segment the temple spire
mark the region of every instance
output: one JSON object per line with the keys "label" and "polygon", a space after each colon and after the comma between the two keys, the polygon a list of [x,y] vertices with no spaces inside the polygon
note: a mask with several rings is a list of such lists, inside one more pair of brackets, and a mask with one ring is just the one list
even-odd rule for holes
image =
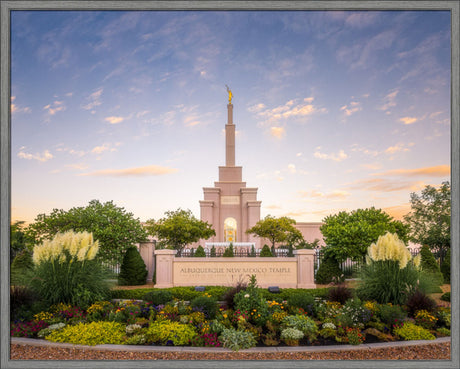
{"label": "temple spire", "polygon": [[226,134],[226,165],[227,167],[231,166],[235,166],[235,126],[233,123],[233,106],[231,102],[232,97],[232,93],[227,85],[227,90],[229,94],[229,102],[227,106],[228,112],[228,120],[225,128]]}

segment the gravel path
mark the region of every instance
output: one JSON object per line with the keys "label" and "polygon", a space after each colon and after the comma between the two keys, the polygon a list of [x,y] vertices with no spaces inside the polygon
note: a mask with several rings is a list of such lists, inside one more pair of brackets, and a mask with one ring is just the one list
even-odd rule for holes
{"label": "gravel path", "polygon": [[360,347],[350,350],[328,350],[311,352],[299,350],[293,351],[254,351],[248,350],[241,352],[230,352],[222,350],[216,352],[208,351],[175,351],[165,350],[148,352],[100,350],[93,348],[59,347],[29,345],[22,343],[12,343],[11,348],[11,360],[451,360],[451,346],[450,342],[417,345],[409,345],[379,348]]}

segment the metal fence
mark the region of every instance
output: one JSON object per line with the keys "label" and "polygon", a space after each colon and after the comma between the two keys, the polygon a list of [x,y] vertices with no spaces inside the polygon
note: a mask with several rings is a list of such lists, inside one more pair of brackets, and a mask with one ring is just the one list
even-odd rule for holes
{"label": "metal fence", "polygon": [[[235,248],[233,252],[234,257],[260,257],[261,249],[254,250],[254,252],[249,248]],[[225,253],[225,248],[218,248],[215,250],[215,254],[211,255],[211,250],[205,248],[204,251],[207,257],[223,257],[224,251]],[[190,250],[192,249],[185,249],[180,253],[176,253],[176,257],[193,257],[195,253]],[[276,257],[289,257],[288,252],[289,253],[288,249],[275,249]]]}
{"label": "metal fence", "polygon": [[[341,263],[340,264],[340,268],[346,278],[352,277],[356,275],[356,274],[360,269],[364,262],[364,260],[355,261],[350,259],[348,259]],[[321,249],[316,249],[315,257],[314,261],[315,265],[315,275],[324,257],[324,251],[320,250]],[[444,259],[445,255],[445,251],[434,251],[433,254],[438,264],[441,265]],[[412,257],[416,256],[420,253],[420,249],[410,249]]]}

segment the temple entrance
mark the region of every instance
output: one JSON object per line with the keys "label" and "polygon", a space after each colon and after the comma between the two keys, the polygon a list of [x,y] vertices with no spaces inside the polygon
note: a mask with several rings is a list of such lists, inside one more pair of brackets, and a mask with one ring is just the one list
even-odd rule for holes
{"label": "temple entrance", "polygon": [[229,217],[225,219],[224,224],[224,241],[227,242],[235,242],[237,241],[236,237],[237,233],[237,222],[233,217]]}

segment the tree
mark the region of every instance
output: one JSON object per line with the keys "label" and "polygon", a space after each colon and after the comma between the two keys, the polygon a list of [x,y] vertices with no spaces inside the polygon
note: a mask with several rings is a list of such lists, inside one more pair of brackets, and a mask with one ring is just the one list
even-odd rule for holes
{"label": "tree", "polygon": [[26,233],[38,243],[46,239],[52,239],[56,234],[71,230],[78,232],[85,231],[93,233],[93,238],[99,241],[100,251],[98,255],[98,259],[109,264],[121,264],[125,251],[130,247],[140,242],[146,241],[147,237],[147,233],[138,219],[134,218],[132,213],[127,213],[124,208],[117,207],[112,201],[102,203],[97,200],[92,200],[87,207],[74,207],[67,211],[54,209],[50,215],[43,214],[39,214],[31,225],[27,228]]}
{"label": "tree", "polygon": [[293,226],[297,222],[291,218],[285,217],[277,218],[267,215],[264,219],[259,221],[251,228],[246,231],[247,234],[252,234],[262,238],[267,238],[271,243],[272,247],[275,247],[275,244],[286,241],[289,239],[296,239],[303,238],[300,231]]}
{"label": "tree", "polygon": [[411,207],[411,212],[403,218],[410,227],[410,240],[418,244],[426,245],[433,251],[438,251],[442,254],[450,250],[450,245],[451,193],[450,184],[447,180],[438,188],[428,185],[422,190],[421,194],[411,193],[410,197]]}
{"label": "tree", "polygon": [[31,251],[33,247],[33,243],[26,234],[24,226],[25,221],[17,221],[12,223],[10,227],[10,261],[12,262],[16,255],[20,254],[23,250],[27,250]]}
{"label": "tree", "polygon": [[123,258],[123,261],[120,268],[120,272],[118,277],[119,285],[143,285],[146,283],[146,279],[148,272],[145,264],[136,246],[132,246],[127,249]]}
{"label": "tree", "polygon": [[396,233],[403,242],[407,244],[408,236],[408,226],[399,221],[395,220],[382,210],[372,207],[368,209],[358,209],[349,213],[342,211],[335,215],[327,216],[323,221],[324,223],[320,229],[327,247],[334,255],[338,262],[344,261],[348,258],[355,260],[363,260],[367,252],[369,246],[377,241],[378,237],[383,235],[387,232]]}
{"label": "tree", "polygon": [[165,217],[157,221],[153,219],[148,220],[145,227],[149,234],[158,238],[158,242],[157,244],[160,248],[169,247],[175,250],[180,254],[187,244],[193,243],[201,239],[207,239],[210,237],[215,235],[215,231],[209,223],[201,221],[194,217],[190,210],[183,210],[179,208],[178,210],[165,212]]}

